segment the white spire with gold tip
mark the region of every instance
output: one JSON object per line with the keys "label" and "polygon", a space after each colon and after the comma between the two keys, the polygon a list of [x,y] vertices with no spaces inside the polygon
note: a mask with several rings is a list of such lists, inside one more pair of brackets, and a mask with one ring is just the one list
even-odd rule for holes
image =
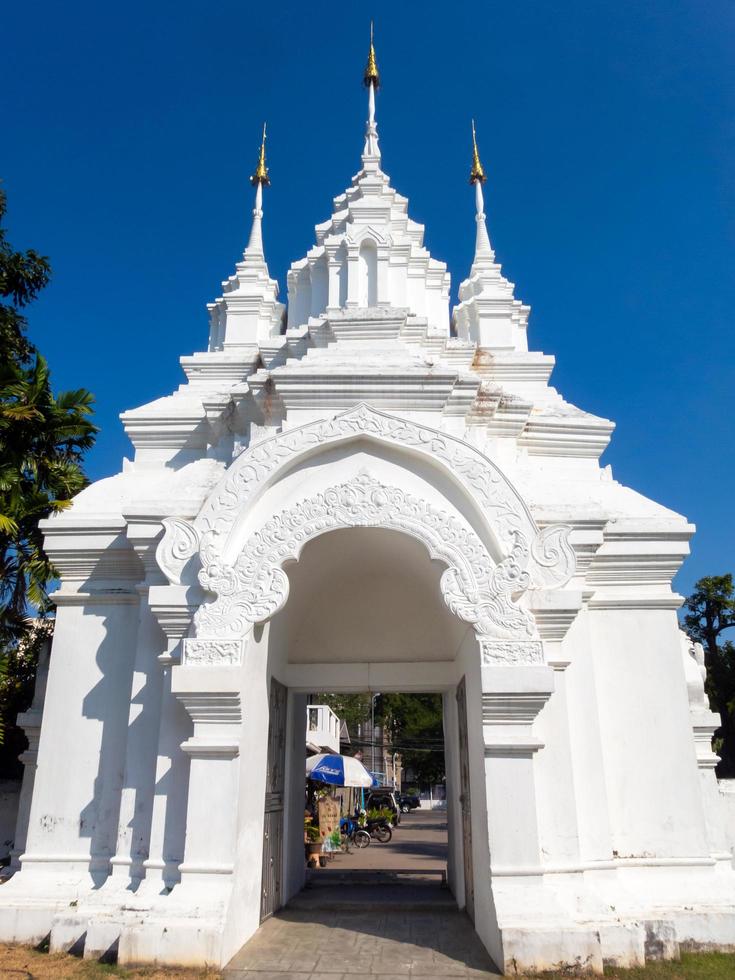
{"label": "white spire with gold tip", "polygon": [[270,185],[270,181],[265,159],[266,124],[264,122],[262,138],[256,170],[249,180],[256,189],[252,226],[247,246],[244,255],[245,259],[263,260],[264,256],[262,234],[262,187]]}
{"label": "white spire with gold tip", "polygon": [[474,119],[472,125],[473,158],[469,180],[475,187],[476,219],[476,245],[474,258],[468,278],[461,283],[459,289],[459,304],[454,308],[453,315],[457,335],[461,340],[475,344],[479,347],[496,353],[528,351],[526,329],[530,308],[514,298],[514,286],[502,274],[501,267],[496,261],[487,230],[482,186],[487,178],[479,156]]}
{"label": "white spire with gold tip", "polygon": [[371,22],[369,54],[363,78],[363,82],[368,89],[369,98],[368,103],[368,117],[365,142],[362,158],[364,171],[379,171],[381,158],[378,140],[377,126],[375,118],[375,93],[380,84],[380,78],[376,60],[374,44],[374,30],[372,20]]}
{"label": "white spire with gold tip", "polygon": [[474,119],[472,122],[473,160],[469,181],[475,186],[476,214],[476,247],[474,265],[484,259],[494,263],[495,257],[490,241],[486,223],[486,216],[484,212],[484,199],[482,187],[487,178],[479,157]]}

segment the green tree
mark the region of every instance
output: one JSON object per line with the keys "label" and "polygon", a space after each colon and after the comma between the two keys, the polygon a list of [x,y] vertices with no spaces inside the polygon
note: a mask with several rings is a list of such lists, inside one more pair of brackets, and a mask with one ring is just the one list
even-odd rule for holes
{"label": "green tree", "polygon": [[377,707],[382,722],[390,733],[395,750],[401,754],[404,768],[413,770],[421,787],[432,785],[442,781],[445,775],[445,765],[442,696],[438,694],[410,694],[393,693],[381,695]]}
{"label": "green tree", "polygon": [[[44,550],[39,521],[66,508],[87,482],[81,467],[83,453],[92,446],[97,431],[91,420],[93,397],[86,389],[53,394],[46,362],[26,335],[27,323],[22,311],[49,281],[50,271],[48,260],[33,250],[15,251],[8,242],[4,228],[0,227],[0,655],[12,674],[13,654],[30,629],[30,618],[47,615],[51,610],[47,589],[56,574]],[[0,226],[6,211],[6,196],[0,189]],[[11,675],[3,684],[13,686],[15,681]]]}
{"label": "green tree", "polygon": [[[359,725],[369,724],[371,695],[362,693],[324,693],[315,695],[314,703],[327,704],[347,727],[349,734],[354,743]],[[355,748],[359,747],[355,742]]]}
{"label": "green tree", "polygon": [[712,709],[720,714],[721,726],[715,733],[714,748],[722,758],[716,770],[720,778],[735,778],[735,645],[730,641],[722,641],[722,633],[735,626],[735,587],[732,574],[709,576],[696,581],[693,593],[686,600],[684,622],[688,634],[696,641],[701,643],[704,650],[707,679],[706,687]]}

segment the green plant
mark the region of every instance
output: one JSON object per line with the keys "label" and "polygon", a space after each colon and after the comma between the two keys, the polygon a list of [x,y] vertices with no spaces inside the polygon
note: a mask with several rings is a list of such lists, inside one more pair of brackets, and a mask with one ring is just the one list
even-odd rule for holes
{"label": "green plant", "polygon": [[367,819],[371,821],[381,821],[392,822],[395,815],[391,809],[383,807],[384,808],[370,808],[366,814]]}
{"label": "green plant", "polygon": [[321,839],[318,825],[311,823],[307,823],[305,826],[305,831],[307,839],[309,843],[317,843]]}

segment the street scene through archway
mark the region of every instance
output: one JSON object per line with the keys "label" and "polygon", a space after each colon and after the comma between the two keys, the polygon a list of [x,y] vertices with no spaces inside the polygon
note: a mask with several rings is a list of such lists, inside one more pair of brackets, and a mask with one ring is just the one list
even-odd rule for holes
{"label": "street scene through archway", "polygon": [[[445,697],[457,698],[457,693],[323,693],[307,695],[304,720],[305,740],[295,748],[283,771],[304,761],[303,816],[304,887],[280,909],[278,905],[284,871],[278,843],[293,839],[298,812],[288,814],[289,826],[276,833],[266,817],[263,858],[263,923],[256,934],[233,959],[226,972],[229,977],[261,976],[278,977],[447,975],[481,977],[497,974],[469,919],[464,877],[455,866],[472,844],[462,836],[462,816],[452,811],[452,786],[462,773],[445,742]],[[284,721],[285,690],[276,682],[272,688],[269,746],[277,753],[281,740],[273,734]]]}

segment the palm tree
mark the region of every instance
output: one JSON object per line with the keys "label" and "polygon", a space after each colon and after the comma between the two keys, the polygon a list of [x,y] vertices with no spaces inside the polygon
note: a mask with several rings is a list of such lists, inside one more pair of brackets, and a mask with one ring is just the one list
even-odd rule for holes
{"label": "palm tree", "polygon": [[82,453],[93,444],[96,429],[89,419],[92,410],[93,396],[85,390],[65,392],[54,396],[51,390],[47,365],[43,357],[38,353],[28,368],[11,360],[0,362],[0,645],[23,631],[30,604],[43,613],[48,607],[47,585],[54,578],[54,571],[44,551],[39,521],[68,507],[72,497],[87,485],[81,466]]}

